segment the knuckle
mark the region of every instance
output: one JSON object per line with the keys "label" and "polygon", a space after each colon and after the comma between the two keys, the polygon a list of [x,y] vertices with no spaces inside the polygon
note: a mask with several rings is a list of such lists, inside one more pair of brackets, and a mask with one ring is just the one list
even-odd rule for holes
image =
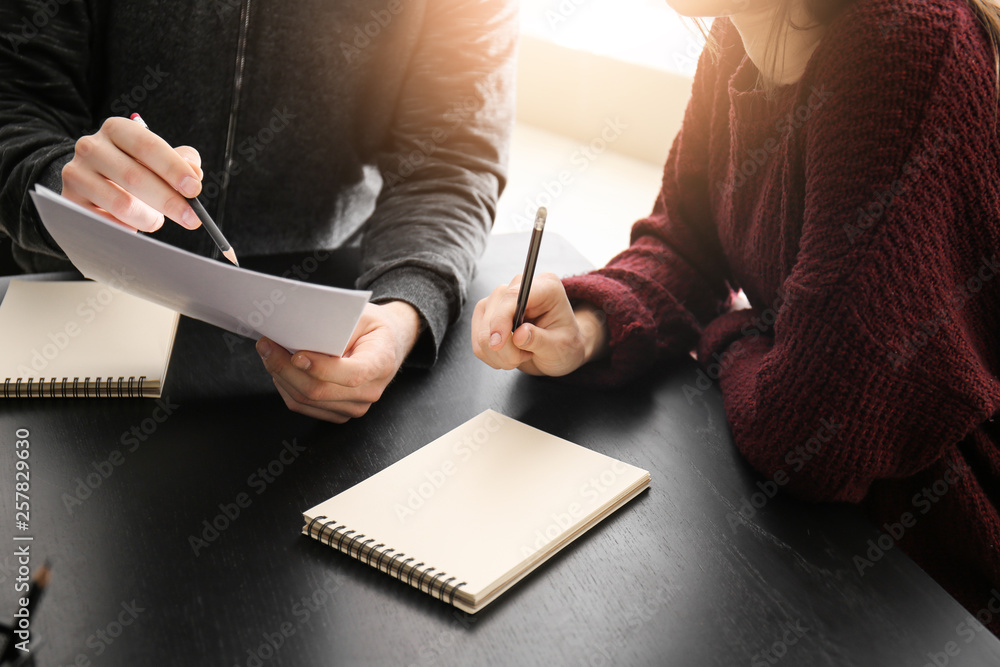
{"label": "knuckle", "polygon": [[164,211],[168,213],[172,220],[179,220],[187,210],[188,203],[180,195],[170,195],[164,204]]}
{"label": "knuckle", "polygon": [[369,403],[365,404],[353,404],[346,410],[350,418],[359,418],[365,415],[369,410],[372,404]]}
{"label": "knuckle", "polygon": [[323,400],[325,395],[325,388],[322,383],[315,381],[309,383],[302,393],[305,400],[312,402],[319,402]]}
{"label": "knuckle", "polygon": [[158,144],[158,142],[155,136],[150,136],[144,135],[135,141],[135,149],[140,156],[145,156],[154,152]]}
{"label": "knuckle", "polygon": [[127,167],[122,174],[122,184],[129,188],[135,188],[142,184],[144,174],[142,173],[142,169],[137,165],[132,165]]}
{"label": "knuckle", "polygon": [[72,160],[61,169],[61,175],[64,185],[68,183],[76,183],[79,175],[79,164]]}
{"label": "knuckle", "polygon": [[365,384],[368,380],[367,373],[364,369],[356,369],[349,374],[345,381],[345,385],[351,388],[358,388]]}
{"label": "knuckle", "polygon": [[86,135],[81,137],[76,141],[74,151],[76,156],[82,157],[86,157],[94,153],[96,149],[98,141],[93,135]]}
{"label": "knuckle", "polygon": [[371,404],[378,402],[382,396],[384,388],[382,387],[374,387],[365,391],[364,391],[360,397],[361,400]]}
{"label": "knuckle", "polygon": [[123,119],[116,116],[110,116],[104,120],[101,125],[101,131],[113,131]]}
{"label": "knuckle", "polygon": [[126,193],[118,193],[113,196],[107,208],[110,213],[119,219],[123,220],[129,217],[135,211],[135,199],[130,195]]}

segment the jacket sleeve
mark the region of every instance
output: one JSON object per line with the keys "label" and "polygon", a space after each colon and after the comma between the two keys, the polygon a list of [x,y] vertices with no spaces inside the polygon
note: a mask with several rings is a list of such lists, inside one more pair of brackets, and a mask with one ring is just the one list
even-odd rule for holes
{"label": "jacket sleeve", "polygon": [[61,169],[72,157],[75,141],[91,123],[87,105],[90,26],[87,5],[83,0],[61,0],[55,3],[36,0],[5,0],[0,6],[0,232],[10,238],[17,247],[61,258],[61,252],[45,231],[28,193],[36,182],[61,192]]}
{"label": "jacket sleeve", "polygon": [[925,34],[919,25],[901,38],[920,49],[945,44],[946,53],[914,53],[912,59],[881,53],[879,41],[860,38],[837,53],[850,58],[828,69],[823,81],[831,93],[821,113],[807,128],[805,215],[798,257],[774,307],[727,314],[713,322],[702,337],[699,355],[719,379],[734,440],[748,461],[765,476],[788,475],[788,490],[806,499],[859,502],[875,480],[907,477],[934,463],[1000,410],[995,339],[1000,281],[997,247],[1000,242],[1000,191],[995,176],[1000,152],[993,129],[996,117],[991,61],[982,53],[948,53],[947,49],[966,49],[971,41]]}
{"label": "jacket sleeve", "polygon": [[619,385],[653,369],[658,362],[689,353],[695,347],[702,325],[712,320],[729,302],[728,263],[722,251],[712,213],[709,192],[709,154],[713,123],[728,122],[715,111],[715,107],[726,102],[717,98],[725,93],[727,50],[733,48],[733,30],[726,19],[716,20],[712,32],[723,50],[719,62],[706,50],[700,59],[681,129],[673,143],[664,168],[662,183],[651,214],[633,225],[630,247],[610,261],[602,270],[563,280],[572,301],[586,301],[599,306],[609,331],[610,357],[602,362],[590,363],[567,378],[595,385]]}
{"label": "jacket sleeve", "polygon": [[410,63],[396,112],[390,145],[380,160],[384,184],[373,215],[366,224],[362,245],[362,273],[358,286],[372,290],[375,303],[398,298],[415,306],[428,326],[407,362],[413,365],[431,365],[447,327],[460,313],[477,260],[483,250],[495,215],[497,200],[505,184],[509,137],[513,125],[514,63],[516,44],[516,2],[509,0],[456,0],[428,3],[423,33]]}

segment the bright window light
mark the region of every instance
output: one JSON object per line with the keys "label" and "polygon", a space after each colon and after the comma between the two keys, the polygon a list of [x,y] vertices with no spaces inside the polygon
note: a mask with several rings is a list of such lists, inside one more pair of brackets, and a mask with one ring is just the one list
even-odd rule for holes
{"label": "bright window light", "polygon": [[547,40],[569,48],[588,51],[689,76],[693,75],[705,41],[692,19],[682,17],[672,10],[664,0],[521,0],[522,29],[526,35]]}

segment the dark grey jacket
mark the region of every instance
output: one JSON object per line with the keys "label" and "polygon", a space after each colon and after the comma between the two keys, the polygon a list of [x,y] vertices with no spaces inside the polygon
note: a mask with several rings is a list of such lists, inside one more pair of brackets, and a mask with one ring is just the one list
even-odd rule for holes
{"label": "dark grey jacket", "polygon": [[[151,128],[173,145],[191,144],[201,153],[205,175],[202,200],[241,256],[331,248],[360,233],[363,263],[357,286],[374,292],[373,300],[401,299],[415,305],[429,325],[416,356],[430,362],[448,324],[459,315],[476,258],[482,253],[503,184],[513,109],[513,75],[516,33],[516,0],[4,0],[0,5],[0,231],[13,239],[16,260],[29,271],[60,268],[61,252],[45,233],[27,193],[36,182],[60,190],[62,167],[70,160],[76,138],[95,132],[105,117],[139,111]],[[209,235],[167,223],[156,236],[205,255],[214,252]]]}

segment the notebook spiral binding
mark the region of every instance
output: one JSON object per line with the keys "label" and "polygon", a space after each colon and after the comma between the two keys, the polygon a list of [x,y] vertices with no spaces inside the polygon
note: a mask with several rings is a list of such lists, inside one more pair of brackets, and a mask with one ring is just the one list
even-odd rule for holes
{"label": "notebook spiral binding", "polygon": [[21,378],[5,378],[3,388],[4,399],[15,398],[47,397],[66,398],[114,397],[123,398],[136,398],[143,397],[143,386],[146,376],[134,377],[98,377],[92,383],[89,375],[81,382],[79,377],[70,378],[66,377],[60,378],[52,377],[48,381],[43,377],[36,382],[32,377],[26,381]]}
{"label": "notebook spiral binding", "polygon": [[[388,548],[382,543],[369,546],[375,540],[371,538],[361,541],[367,536],[348,529],[346,525],[340,524],[323,516],[314,517],[307,525],[305,531],[308,535],[356,559],[390,575],[419,590],[448,603],[453,604],[456,591],[467,582],[452,584],[457,577],[444,578],[448,574],[440,570],[430,578],[424,579],[436,570],[422,562],[411,564],[416,559],[401,552],[394,554],[395,549]],[[439,583],[435,588],[435,581]]]}

